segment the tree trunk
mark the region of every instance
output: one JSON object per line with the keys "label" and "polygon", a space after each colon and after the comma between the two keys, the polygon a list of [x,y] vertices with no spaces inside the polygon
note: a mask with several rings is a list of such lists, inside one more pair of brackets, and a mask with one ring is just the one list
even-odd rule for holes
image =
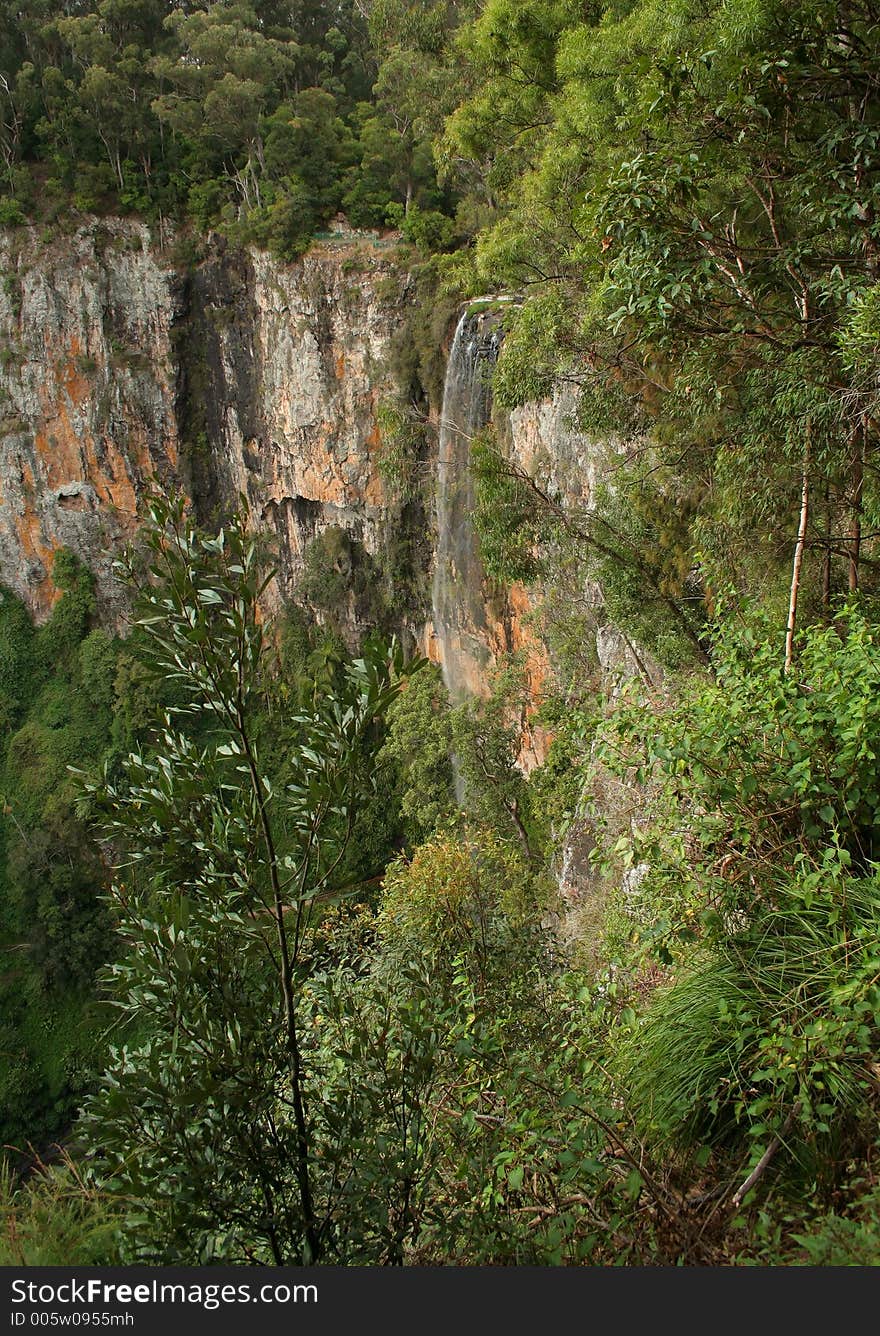
{"label": "tree trunk", "polygon": [[810,426],[809,421],[806,425],[804,451],[802,465],[802,488],[799,524],[793,562],[785,652],[785,673],[790,671],[793,659],[793,646],[802,566],[805,547],[809,514],[809,473],[811,462]]}
{"label": "tree trunk", "polygon": [[320,1260],[321,1242],[312,1192],[310,1163],[311,1153],[309,1132],[305,1109],[303,1064],[297,1028],[291,955],[284,917],[284,904],[278,870],[278,862],[262,779],[259,774],[247,731],[243,713],[240,709],[236,722],[239,738],[247,763],[265,845],[273,899],[273,909],[279,953],[280,979],[288,1051],[290,1062],[291,1090],[296,1130],[296,1157],[295,1170],[303,1219],[306,1248],[303,1263],[312,1264]]}

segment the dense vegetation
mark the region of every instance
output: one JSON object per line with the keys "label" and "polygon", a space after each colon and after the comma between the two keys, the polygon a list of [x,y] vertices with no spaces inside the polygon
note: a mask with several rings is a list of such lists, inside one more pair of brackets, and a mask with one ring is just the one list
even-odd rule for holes
{"label": "dense vegetation", "polygon": [[369,7],[353,3],[229,3],[175,7],[157,0],[75,6],[37,3],[4,6],[0,52],[0,219],[7,224],[77,210],[135,211],[154,221],[189,219],[201,228],[221,224],[235,236],[270,245],[283,255],[295,255],[328,218],[342,208],[356,227],[381,227],[411,211],[420,236],[451,241],[450,198],[438,184],[430,142],[454,104],[454,82],[443,53],[456,6],[376,4]]}
{"label": "dense vegetation", "polygon": [[[185,8],[107,0],[94,11],[15,10],[0,55],[5,221],[96,206],[215,226],[293,256],[340,206],[357,225],[399,224],[422,264],[416,281],[455,292],[513,291],[493,393],[502,411],[573,384],[581,427],[612,444],[589,509],[574,510],[548,471],[524,474],[492,429],[475,442],[476,522],[489,579],[533,585],[553,668],[539,707],[554,742],[528,780],[516,766],[525,690],[520,662],[502,664],[486,698],[451,708],[437,672],[372,637],[354,655],[302,610],[266,626],[257,605],[271,563],[238,515],[217,535],[200,532],[178,503],[157,503],[127,578],[142,589],[135,631],[123,646],[95,627],[88,574],[62,554],[57,609],[38,631],[10,595],[3,599],[3,935],[13,963],[2,976],[3,1047],[16,1054],[5,1088],[5,1136],[41,1142],[72,1129],[76,1161],[3,1187],[10,1260],[596,1263],[876,1263],[880,1257],[876,1058],[880,1029],[880,495],[877,454],[880,353],[880,10],[869,0],[572,3],[568,0]],[[382,409],[386,475],[406,502],[422,488],[414,383],[431,393],[429,321],[401,343],[401,400]],[[636,671],[611,693],[588,646],[602,617],[626,633]],[[304,606],[340,601],[332,531],[308,554]],[[559,852],[572,826],[591,833],[576,910],[558,898]],[[583,597],[589,580],[602,584],[603,609]]]}
{"label": "dense vegetation", "polygon": [[[2,938],[5,962],[0,979],[0,1031],[4,1056],[0,1085],[0,1136],[4,1142],[43,1141],[67,1128],[93,1071],[91,1060],[94,1042],[93,998],[95,969],[106,960],[110,945],[110,923],[100,897],[107,879],[102,862],[77,813],[77,790],[67,766],[96,760],[113,748],[115,681],[122,651],[101,629],[89,629],[94,607],[90,574],[63,553],[56,557],[55,574],[63,593],[48,622],[36,631],[24,607],[8,592],[2,601],[2,710],[4,722],[2,865]],[[116,708],[117,729],[123,728],[125,706]]]}

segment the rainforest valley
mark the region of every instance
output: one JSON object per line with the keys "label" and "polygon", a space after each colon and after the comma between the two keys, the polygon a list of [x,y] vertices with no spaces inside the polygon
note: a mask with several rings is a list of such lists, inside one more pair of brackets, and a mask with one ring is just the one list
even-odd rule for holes
{"label": "rainforest valley", "polygon": [[180,5],[158,0],[0,0],[0,1146],[0,1262],[6,1265],[172,1264],[860,1266],[880,1263],[880,10],[873,0],[263,0]]}

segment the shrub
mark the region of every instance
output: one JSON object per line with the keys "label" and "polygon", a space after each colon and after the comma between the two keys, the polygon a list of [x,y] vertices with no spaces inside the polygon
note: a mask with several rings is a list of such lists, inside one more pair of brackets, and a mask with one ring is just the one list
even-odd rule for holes
{"label": "shrub", "polygon": [[40,1162],[24,1182],[17,1182],[9,1163],[0,1160],[0,1265],[13,1267],[28,1266],[88,1266],[113,1265],[117,1260],[115,1235],[118,1224],[118,1210],[102,1192],[87,1183],[68,1154],[63,1153],[59,1165],[48,1166]]}
{"label": "shrub", "polygon": [[[875,767],[880,741],[880,660],[875,629],[856,608],[844,608],[834,627],[812,627],[803,634],[793,671],[785,673],[781,653],[754,619],[720,626],[714,682],[692,681],[673,710],[658,714],[622,705],[605,726],[598,754],[622,774],[655,784],[651,822],[638,833],[628,857],[641,860],[646,873],[632,910],[657,955],[676,964],[676,982],[656,994],[619,1056],[627,1098],[645,1136],[691,1152],[703,1145],[722,1147],[755,1164],[770,1147],[777,1165],[796,1171],[797,1180],[829,1188],[841,1178],[849,1157],[864,1151],[877,1096],[872,1064],[880,1032],[877,942],[880,932],[880,875],[874,862],[880,806]],[[668,920],[658,941],[655,920],[665,914]]]}
{"label": "shrub", "polygon": [[398,403],[382,402],[377,410],[377,420],[381,436],[381,446],[377,459],[377,466],[384,485],[395,499],[402,504],[412,499],[419,492],[418,461],[424,446],[425,429],[423,423],[412,409]]}
{"label": "shrub", "polygon": [[7,227],[23,226],[27,221],[26,216],[19,202],[12,198],[5,196],[0,199],[0,226]]}
{"label": "shrub", "polygon": [[410,840],[417,844],[429,838],[437,828],[450,821],[456,810],[451,752],[451,731],[448,696],[438,667],[431,665],[410,678],[390,709],[388,734],[380,758],[396,766],[401,778],[401,811]]}
{"label": "shrub", "polygon": [[378,922],[379,939],[390,952],[407,957],[413,953],[447,965],[454,960],[466,961],[483,981],[498,971],[500,960],[509,963],[521,951],[528,953],[537,915],[535,892],[529,872],[516,848],[489,832],[471,831],[459,836],[439,832],[417,850],[411,860],[399,859],[386,873]]}

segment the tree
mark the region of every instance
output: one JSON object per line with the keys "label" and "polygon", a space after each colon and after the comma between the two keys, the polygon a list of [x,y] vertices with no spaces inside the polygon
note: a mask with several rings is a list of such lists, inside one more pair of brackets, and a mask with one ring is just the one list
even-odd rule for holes
{"label": "tree", "polygon": [[321,904],[335,892],[359,803],[370,790],[371,772],[363,766],[362,740],[397,695],[402,664],[398,652],[368,647],[363,657],[346,664],[334,691],[293,717],[285,741],[289,762],[288,782],[276,787],[258,750],[254,716],[260,693],[272,689],[264,674],[267,640],[259,602],[271,576],[241,514],[215,538],[199,532],[179,499],[153,502],[148,536],[149,576],[139,615],[153,672],[176,679],[187,699],[175,714],[200,726],[199,743],[166,714],[152,750],[130,754],[119,776],[85,788],[104,813],[102,828],[117,867],[111,898],[127,952],[107,979],[125,1025],[123,1046],[113,1050],[104,1084],[87,1109],[84,1132],[109,1163],[114,1181],[141,1205],[141,1247],[155,1255],[205,1260],[213,1254],[261,1261],[313,1263],[344,1249],[343,1201],[352,1170],[340,1170],[340,1154],[358,1158],[359,1140],[333,1121],[334,1096],[314,1087],[323,1059],[316,1055],[308,978],[311,931]]}
{"label": "tree", "polygon": [[340,206],[344,171],[354,159],[354,139],[339,117],[336,100],[331,93],[319,88],[305,88],[290,103],[284,102],[264,121],[263,132],[265,137],[263,198],[266,203],[268,234],[276,250],[287,257],[292,257],[305,249],[318,227]]}
{"label": "tree", "polygon": [[206,167],[220,167],[238,192],[240,209],[246,211],[261,203],[260,185],[263,166],[263,139],[261,116],[278,104],[280,94],[292,87],[300,51],[288,34],[284,39],[265,37],[256,14],[245,6],[218,4],[205,11],[174,10],[164,22],[175,35],[177,48],[172,55],[156,55],[151,70],[168,91],[161,91],[152,104],[154,113],[177,134],[194,144]]}
{"label": "tree", "polygon": [[390,709],[388,736],[382,750],[382,759],[394,765],[400,773],[402,787],[401,810],[411,842],[420,843],[453,819],[455,811],[453,770],[451,761],[452,737],[449,700],[439,669],[433,665],[411,679]]}
{"label": "tree", "polygon": [[34,101],[34,66],[29,62],[25,62],[14,72],[7,73],[0,69],[0,149],[5,177],[11,193],[15,195],[16,171],[21,156],[22,139],[28,115],[32,112]]}
{"label": "tree", "polygon": [[[670,544],[660,587],[686,605],[697,592],[710,614],[715,584],[731,579],[746,586],[760,574],[778,618],[789,664],[797,616],[828,615],[834,591],[873,583],[868,517],[876,510],[874,388],[847,368],[840,349],[854,305],[876,280],[877,113],[870,90],[880,68],[874,7],[864,0],[839,5],[786,3],[662,6],[649,0],[579,16],[548,3],[515,12],[497,0],[463,42],[484,84],[455,114],[447,131],[448,158],[467,160],[499,203],[497,222],[480,237],[469,273],[475,291],[503,284],[526,291],[498,365],[497,403],[522,403],[560,372],[580,385],[583,422],[591,428],[642,436],[643,467],[633,481],[617,469],[612,492],[620,505],[661,510],[665,496],[651,481],[672,469],[684,495],[698,498],[682,542]],[[586,532],[601,543],[604,511],[597,506]],[[677,575],[684,554],[687,583]]]}

